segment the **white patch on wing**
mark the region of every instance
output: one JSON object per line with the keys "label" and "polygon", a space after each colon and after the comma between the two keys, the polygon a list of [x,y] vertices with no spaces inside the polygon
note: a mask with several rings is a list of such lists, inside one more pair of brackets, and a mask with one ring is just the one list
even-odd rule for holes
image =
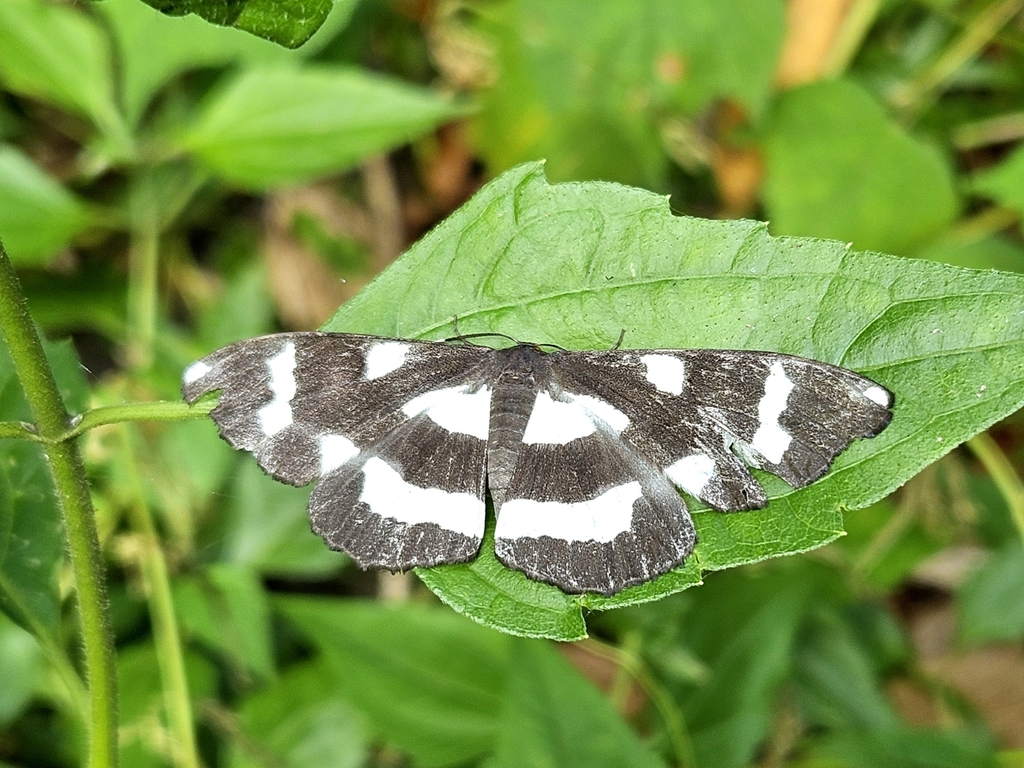
{"label": "white patch on wing", "polygon": [[460,386],[429,391],[410,400],[402,407],[402,411],[410,418],[424,412],[432,421],[450,432],[470,435],[485,441],[488,436],[491,393],[491,388],[484,386],[473,392],[468,391],[471,385]]}
{"label": "white patch on wing", "polygon": [[183,377],[183,381],[186,385],[195,382],[207,374],[212,369],[209,365],[200,360],[189,366],[184,372]]}
{"label": "white patch on wing", "polygon": [[342,435],[332,434],[324,434],[319,437],[320,463],[320,474],[323,475],[343,465],[358,454],[359,450],[352,441]]}
{"label": "white patch on wing", "polygon": [[527,444],[556,444],[563,445],[573,440],[594,434],[596,428],[587,410],[581,405],[573,401],[567,402],[553,400],[547,392],[542,391],[537,394],[522,440]]}
{"label": "white patch on wing", "polygon": [[495,539],[539,538],[545,536],[565,541],[595,541],[605,543],[613,541],[618,535],[631,529],[634,502],[643,495],[639,482],[632,481],[611,489],[591,500],[567,503],[526,499],[512,499],[505,501],[498,512]]}
{"label": "white patch on wing", "polygon": [[707,485],[714,473],[715,467],[713,459],[705,454],[694,454],[680,459],[665,469],[667,476],[678,486],[687,492],[695,496],[699,496]]}
{"label": "white patch on wing", "polygon": [[410,525],[433,523],[444,529],[480,540],[484,534],[485,516],[484,500],[470,493],[451,493],[438,488],[423,488],[407,483],[393,467],[377,456],[370,458],[363,467],[363,486],[358,500],[368,505],[373,514]]}
{"label": "white patch on wing", "polygon": [[684,362],[678,358],[667,355],[650,354],[639,357],[646,368],[646,378],[657,390],[674,395],[680,395],[683,389],[685,370]]}
{"label": "white patch on wing", "polygon": [[758,406],[759,425],[751,442],[750,446],[773,464],[779,464],[782,458],[792,441],[792,436],[781,427],[779,420],[787,405],[788,398],[794,387],[793,383],[787,375],[780,360],[772,364],[765,385],[765,392]]}
{"label": "white patch on wing", "polygon": [[870,400],[884,407],[888,407],[891,403],[891,397],[889,393],[880,386],[871,386],[863,392],[863,395]]}
{"label": "white patch on wing", "polygon": [[606,423],[617,433],[624,431],[630,424],[630,420],[628,416],[607,402],[599,398],[587,395],[566,393],[575,403],[579,404]]}
{"label": "white patch on wing", "polygon": [[577,439],[589,436],[596,431],[595,419],[600,419],[618,434],[631,424],[629,418],[615,407],[600,398],[587,395],[563,392],[564,400],[555,400],[546,391],[540,391],[537,395],[522,439],[525,444],[554,444],[563,445]]}
{"label": "white patch on wing", "polygon": [[269,387],[273,396],[270,402],[258,410],[258,415],[262,432],[268,437],[278,433],[293,423],[293,417],[290,403],[296,393],[296,384],[294,373],[296,362],[295,354],[296,350],[293,342],[288,341],[281,352],[266,361],[270,374]]}
{"label": "white patch on wing", "polygon": [[409,345],[398,341],[382,341],[371,346],[367,352],[365,361],[364,376],[365,380],[374,380],[397,370],[405,363]]}

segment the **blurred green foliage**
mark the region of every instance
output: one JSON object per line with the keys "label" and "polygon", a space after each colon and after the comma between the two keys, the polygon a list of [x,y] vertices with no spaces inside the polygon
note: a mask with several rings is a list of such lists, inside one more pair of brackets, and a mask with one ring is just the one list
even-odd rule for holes
{"label": "blurred green foliage", "polygon": [[[611,600],[571,597],[502,568],[493,558],[420,574],[445,601],[482,622],[534,637],[589,638],[567,648],[499,633],[456,614],[413,578],[362,574],[310,532],[304,509],[308,491],[275,483],[220,441],[209,421],[138,422],[128,415],[81,438],[104,557],[117,656],[123,766],[701,766],[980,766],[1021,764],[1024,729],[1004,712],[1021,711],[1024,670],[1024,435],[1017,415],[953,453],[954,446],[1021,405],[1022,278],[856,252],[876,250],[972,268],[1024,272],[1024,0],[873,0],[798,2],[491,0],[284,2],[3,0],[0,4],[0,237],[18,267],[37,325],[56,339],[47,350],[69,411],[177,399],[180,371],[194,358],[239,337],[319,324],[431,225],[446,219],[367,292],[344,304],[330,328],[439,336],[454,313],[465,331],[496,329],[572,347],[606,347],[628,325],[630,344],[764,347],[842,362],[886,381],[900,396],[896,422],[879,439],[856,444],[824,481],[798,494],[767,478],[772,507],[746,516],[697,512],[703,549],[683,570]],[[43,450],[16,423],[30,418],[6,350],[0,356],[0,634],[0,766],[79,766],[89,722],[72,580]],[[638,185],[667,196],[676,213],[766,220],[769,225],[671,218],[663,198],[611,185],[555,185],[600,180]],[[805,556],[752,562],[831,541],[845,528],[848,535]],[[482,182],[518,166],[449,217]],[[767,232],[851,242],[768,239]]]}

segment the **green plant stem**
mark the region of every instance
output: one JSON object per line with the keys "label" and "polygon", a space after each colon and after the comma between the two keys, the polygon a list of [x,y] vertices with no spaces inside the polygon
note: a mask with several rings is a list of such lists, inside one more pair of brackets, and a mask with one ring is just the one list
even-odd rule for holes
{"label": "green plant stem", "polygon": [[79,436],[96,427],[127,422],[144,421],[181,421],[205,418],[216,405],[217,399],[205,398],[191,406],[183,402],[165,401],[134,403],[101,407],[87,411],[72,422],[72,426],[60,434],[57,438],[47,439],[38,434],[31,425],[21,422],[0,422],[0,438],[15,438],[28,439],[46,443],[65,441]]}
{"label": "green plant stem", "polygon": [[955,147],[961,150],[968,150],[1000,143],[1007,143],[1017,141],[1024,137],[1024,112],[1017,112],[995,116],[971,122],[960,126],[953,131],[952,140]]}
{"label": "green plant stem", "polygon": [[823,64],[823,74],[827,77],[838,77],[845,71],[856,54],[876,17],[882,0],[854,0],[847,13]]}
{"label": "green plant stem", "polygon": [[972,452],[985,467],[1009,508],[1011,516],[1021,538],[1024,542],[1024,485],[1011,463],[992,437],[986,432],[972,438],[966,443]]}
{"label": "green plant stem", "polygon": [[0,326],[6,339],[13,364],[34,418],[39,436],[52,441],[45,449],[57,496],[63,515],[71,562],[76,584],[83,642],[85,667],[90,696],[90,716],[89,765],[93,768],[108,768],[117,765],[117,688],[113,641],[105,589],[105,576],[89,489],[81,456],[73,440],[60,440],[68,425],[68,416],[29,313],[16,273],[4,249],[0,244]]}
{"label": "green plant stem", "polygon": [[184,402],[166,401],[131,403],[97,408],[86,412],[77,420],[67,432],[67,436],[76,436],[96,427],[118,423],[140,421],[181,421],[205,418],[216,405],[216,399],[205,398],[191,406]]}
{"label": "green plant stem", "polygon": [[1006,23],[1024,7],[1024,0],[1001,0],[986,7],[970,22],[959,37],[936,58],[928,68],[892,96],[895,104],[899,108],[914,112],[918,111],[920,105],[930,97],[933,91],[955,74],[963,66],[977,55],[993,38]]}
{"label": "green plant stem", "polygon": [[[128,312],[130,338],[128,348],[128,359],[133,368],[146,369],[151,363],[156,330],[159,265],[159,231],[153,216],[142,213],[142,220],[133,228],[129,253]],[[150,210],[145,201],[135,201],[135,207]],[[143,185],[143,191],[136,194],[145,196],[149,188]]]}
{"label": "green plant stem", "polygon": [[133,500],[130,513],[133,525],[141,536],[143,544],[140,555],[140,567],[148,603],[169,726],[174,742],[171,757],[173,764],[179,768],[201,768],[195,738],[193,713],[184,663],[184,655],[174,607],[166,558],[154,524],[136,459],[140,447],[132,439],[129,424],[121,428],[133,487]]}

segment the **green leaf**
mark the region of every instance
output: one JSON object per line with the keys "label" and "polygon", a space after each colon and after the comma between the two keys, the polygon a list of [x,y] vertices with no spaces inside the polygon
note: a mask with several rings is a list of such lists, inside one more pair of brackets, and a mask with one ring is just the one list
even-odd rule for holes
{"label": "green leaf", "polygon": [[853,243],[858,248],[906,253],[942,231],[956,217],[958,205],[948,162],[931,147],[906,134],[886,113],[871,95],[853,82],[837,80],[794,89],[783,94],[775,107],[765,145],[767,161],[764,195],[773,230],[781,234],[829,237]]}
{"label": "green leaf", "polygon": [[[290,51],[236,28],[215,26],[196,16],[170,17],[137,0],[105,0],[96,6],[110,21],[114,39],[120,53],[121,72],[123,84],[122,97],[129,123],[137,124],[150,101],[160,88],[178,74],[200,68],[223,66],[236,62],[251,65],[263,65],[288,61],[315,53],[319,47],[313,39],[299,51]],[[339,0],[334,5],[327,20],[315,37],[327,39],[344,26],[359,0]]]}
{"label": "green leaf", "polygon": [[877,768],[882,765],[888,768],[996,768],[997,762],[991,746],[972,733],[951,731],[939,732],[902,728],[894,730],[858,733],[848,732],[827,737],[811,751],[814,756],[825,761],[825,765],[846,768]]}
{"label": "green leaf", "polygon": [[178,579],[174,584],[174,606],[181,626],[190,637],[220,652],[234,663],[236,669],[261,678],[270,678],[275,674],[270,625],[269,605],[260,580],[249,569],[223,565],[212,565],[198,576]]}
{"label": "green leaf", "polygon": [[883,694],[869,654],[836,608],[825,603],[814,610],[798,641],[794,673],[798,697],[804,717],[810,723],[832,729],[875,730],[895,728],[900,721]]}
{"label": "green leaf", "polygon": [[338,674],[330,667],[320,661],[295,666],[273,684],[244,700],[240,710],[243,738],[237,739],[232,747],[228,764],[232,768],[264,768],[268,763],[267,756],[272,754],[276,766],[294,768],[357,768],[366,764],[368,735],[363,720],[338,692]]}
{"label": "green leaf", "polygon": [[[120,764],[134,768],[161,768],[169,763],[164,760],[168,747],[166,726],[161,722],[164,709],[164,699],[159,659],[155,647],[147,643],[134,645],[118,649],[117,668],[118,714],[121,727],[120,750]],[[200,711],[195,707],[203,700],[215,697],[217,689],[217,671],[213,664],[201,655],[185,651],[184,667],[194,711]]]}
{"label": "green leaf", "polygon": [[[23,440],[0,440],[0,609],[46,644],[57,647],[60,606],[58,583],[59,570],[63,561],[64,539],[62,521],[41,445]],[[61,393],[72,412],[83,408],[87,391],[77,358],[70,343],[47,345],[47,355],[58,381]],[[5,346],[0,345],[0,421],[30,420],[31,416]]]}
{"label": "green leaf", "polygon": [[[310,492],[309,488],[302,489],[276,482],[262,472],[253,459],[247,457],[241,464],[230,497],[226,527],[223,537],[223,559],[230,563],[249,566],[266,575],[303,578],[323,577],[337,571],[346,561],[345,556],[328,549],[321,538],[312,533],[306,509]],[[213,432],[212,423],[207,426]]]}
{"label": "green leaf", "polygon": [[1019,640],[1024,634],[1024,551],[1019,542],[1010,542],[987,559],[982,566],[966,580],[958,592],[959,624],[960,637],[967,643],[976,643],[1000,640]]}
{"label": "green leaf", "polygon": [[914,257],[930,259],[953,265],[978,269],[997,269],[1024,272],[1024,251],[1019,244],[1008,237],[1000,235],[993,235],[976,239],[956,240],[934,243],[914,253]]}
{"label": "green leaf", "polygon": [[234,183],[251,188],[300,183],[350,168],[361,160],[404,143],[465,112],[464,108],[430,91],[353,69],[323,66],[300,69],[282,67],[244,72],[210,100],[197,122],[182,139],[183,149],[193,153],[213,172]]}
{"label": "green leaf", "polygon": [[9,254],[16,264],[44,263],[89,225],[91,218],[83,205],[59,183],[47,175],[15,147],[0,145],[0,231]]}
{"label": "green leaf", "polygon": [[499,82],[483,96],[483,108],[477,122],[479,146],[489,166],[500,170],[536,157],[550,158],[549,174],[556,180],[599,178],[659,187],[668,163],[659,136],[660,121],[669,113],[694,117],[717,99],[729,98],[759,112],[767,99],[784,29],[783,4],[776,0],[754,3],[732,0],[709,3],[683,3],[671,0],[637,3],[611,1],[580,3],[569,0],[522,0],[491,5],[483,15],[482,31],[495,40]]}
{"label": "green leaf", "polygon": [[665,764],[642,745],[636,735],[614,710],[606,698],[587,681],[550,645],[539,641],[519,640],[513,642],[509,662],[515,674],[510,674],[494,757],[486,765],[490,768],[603,768],[657,768]]}
{"label": "green leaf", "polygon": [[[918,520],[914,520],[887,539],[884,553],[876,554],[876,538],[883,527],[899,510],[888,500],[883,500],[867,508],[846,515],[844,525],[849,535],[837,542],[836,546],[846,551],[851,561],[856,563],[865,581],[880,592],[894,589],[907,578],[916,566],[942,549],[945,544],[941,537],[937,536]],[[870,557],[869,561],[860,560],[866,555]]]}
{"label": "green leaf", "polygon": [[195,14],[214,24],[234,27],[290,48],[297,47],[309,39],[324,22],[331,10],[333,0],[144,0],[148,4],[166,14],[175,15]]}
{"label": "green leaf", "polygon": [[1024,147],[1018,147],[1014,152],[997,165],[978,174],[973,178],[971,186],[973,191],[996,200],[1003,205],[1024,213]]}
{"label": "green leaf", "polygon": [[[422,239],[324,325],[327,330],[434,339],[449,337],[457,315],[461,332],[500,331],[520,339],[557,344],[569,349],[610,349],[624,328],[626,348],[710,347],[773,350],[842,365],[872,377],[897,394],[894,421],[878,438],[856,442],[836,461],[830,474],[804,490],[794,491],[775,477],[761,475],[772,504],[762,510],[722,516],[691,503],[701,539],[695,555],[684,568],[719,569],[809,549],[835,539],[842,531],[842,510],[870,505],[966,439],[1024,404],[1024,278],[1014,274],[965,270],[925,261],[854,252],[838,242],[770,237],[763,224],[749,221],[712,221],[672,216],[665,198],[640,190],[605,183],[547,184],[540,166],[532,163],[503,174]],[[531,605],[559,606],[559,594],[542,600],[540,591],[554,588],[505,579],[501,589],[517,591],[495,606],[466,596],[480,593],[481,569],[466,568],[457,585],[452,578],[432,581],[442,599],[491,627],[526,634],[544,626],[555,639],[577,637],[558,607],[554,621]],[[643,600],[656,599],[694,582],[694,572],[668,574],[639,588]],[[589,597],[574,597],[580,606],[604,607]]]}
{"label": "green leaf", "polygon": [[339,693],[366,715],[373,726],[388,741],[414,757],[418,765],[433,766],[466,761],[492,748],[507,665],[507,639],[439,608],[413,605],[384,605],[369,602],[287,597],[275,599],[274,605],[314,643],[324,660],[336,670]]}
{"label": "green leaf", "polygon": [[46,668],[42,651],[35,639],[0,613],[0,680],[4,681],[0,689],[0,727],[5,727],[17,718],[33,698],[37,686],[43,681]]}
{"label": "green leaf", "polygon": [[701,685],[677,696],[682,702],[682,708],[693,743],[695,763],[705,768],[740,768],[751,763],[758,747],[769,733],[779,686],[789,673],[797,631],[811,601],[812,587],[819,581],[806,578],[808,569],[799,567],[753,575],[750,571],[738,571],[713,577],[690,597],[694,602],[686,619],[687,646],[710,670]]}
{"label": "green leaf", "polygon": [[4,0],[0,5],[0,78],[14,91],[46,100],[88,117],[111,138],[126,143],[127,136],[121,116],[115,104],[109,51],[106,39],[95,23],[80,12],[67,6],[31,0]]}

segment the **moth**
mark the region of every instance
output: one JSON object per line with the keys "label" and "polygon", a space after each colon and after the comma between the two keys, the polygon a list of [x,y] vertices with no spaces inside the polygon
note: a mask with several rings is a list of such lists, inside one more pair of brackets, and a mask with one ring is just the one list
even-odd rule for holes
{"label": "moth", "polygon": [[470,561],[477,556],[485,531],[487,491],[495,511],[494,550],[501,563],[570,593],[613,594],[678,567],[693,551],[697,534],[679,489],[721,512],[762,508],[768,497],[747,466],[769,471],[798,489],[818,479],[853,439],[876,436],[891,420],[892,393],[869,379],[827,363],[771,352],[692,349],[569,351],[549,345],[518,343],[500,350],[456,340],[429,342],[350,334],[303,332],[271,335],[232,343],[191,365],[184,373],[183,395],[189,403],[216,389],[222,393],[211,415],[227,443],[253,453],[260,466],[276,479],[297,486],[316,482],[308,505],[312,527],[332,549],[347,552],[361,567],[400,570]]}

